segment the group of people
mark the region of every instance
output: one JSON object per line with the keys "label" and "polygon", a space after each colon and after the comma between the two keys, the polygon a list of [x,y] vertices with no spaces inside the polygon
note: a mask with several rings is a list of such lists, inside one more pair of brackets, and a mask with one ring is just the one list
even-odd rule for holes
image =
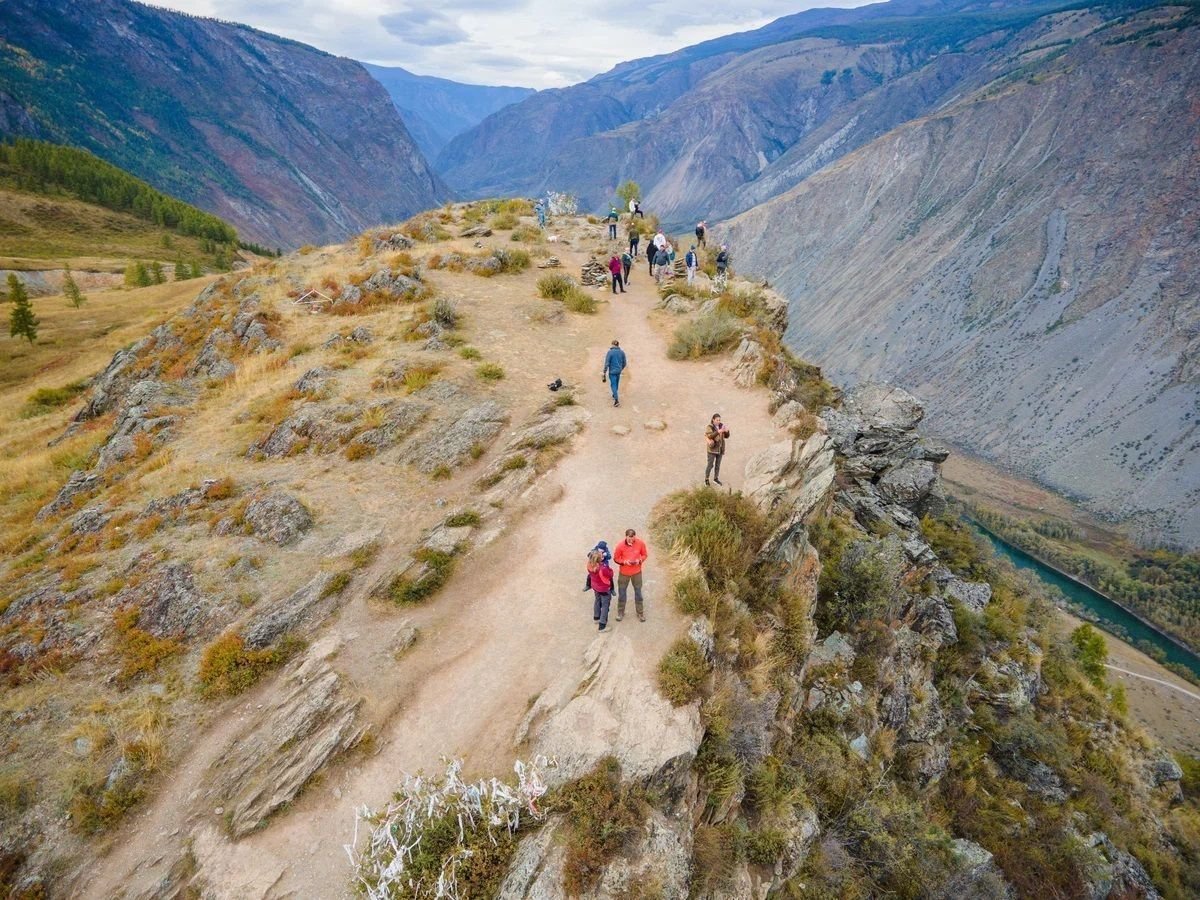
{"label": "group of people", "polygon": [[[594,596],[593,621],[597,623],[599,632],[607,630],[611,601],[615,582],[618,599],[616,621],[623,620],[626,608],[628,587],[632,584],[634,590],[635,608],[639,621],[646,622],[642,586],[642,568],[648,557],[648,550],[645,542],[638,538],[634,529],[626,529],[623,540],[618,544],[615,552],[610,552],[607,542],[600,540],[587,555],[587,573],[584,590],[591,590]],[[614,560],[618,567],[618,574],[615,579],[611,564]]]}

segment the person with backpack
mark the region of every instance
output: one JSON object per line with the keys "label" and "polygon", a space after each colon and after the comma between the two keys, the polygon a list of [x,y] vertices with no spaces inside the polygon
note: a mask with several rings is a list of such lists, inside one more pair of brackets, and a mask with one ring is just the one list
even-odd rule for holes
{"label": "person with backpack", "polygon": [[633,258],[627,251],[621,255],[621,261],[624,277],[625,286],[628,286],[630,274],[633,263]]}
{"label": "person with backpack", "polygon": [[608,224],[608,234],[610,240],[617,240],[617,224],[619,220],[619,215],[615,206],[611,206],[610,213],[605,217]]}
{"label": "person with backpack", "polygon": [[640,231],[636,223],[631,221],[629,227],[628,236],[629,234],[629,252],[632,257],[636,258],[638,254],[638,250],[640,241]]}
{"label": "person with backpack", "polygon": [[594,594],[593,621],[598,623],[598,631],[605,631],[607,626],[613,585],[613,573],[611,568],[605,560],[603,554],[594,549],[589,555],[587,563],[588,583]]}
{"label": "person with backpack", "polygon": [[707,464],[705,474],[705,486],[709,485],[710,474],[717,485],[723,485],[719,478],[721,462],[725,451],[725,445],[730,436],[730,431],[722,422],[720,414],[715,414],[711,417],[710,422],[705,431],[705,438],[707,449]]}
{"label": "person with backpack", "polygon": [[695,229],[695,233],[697,241],[697,245],[702,248],[706,246],[706,222],[700,220]]}
{"label": "person with backpack", "polygon": [[645,542],[638,538],[634,529],[627,529],[623,541],[618,544],[614,553],[614,559],[618,565],[618,596],[617,621],[622,621],[625,611],[627,588],[632,582],[635,598],[635,608],[639,621],[646,622],[642,590],[642,567],[649,555]]}
{"label": "person with backpack", "polygon": [[685,263],[687,274],[687,283],[689,286],[693,284],[698,266],[698,255],[696,251],[696,245],[692,245],[685,258]]}
{"label": "person with backpack", "polygon": [[656,284],[661,284],[663,278],[667,276],[671,269],[670,251],[665,247],[656,250],[655,263],[657,270],[655,277]]}
{"label": "person with backpack", "polygon": [[602,381],[607,380],[610,386],[614,407],[619,407],[619,384],[621,375],[628,365],[626,355],[619,345],[619,341],[614,339],[605,357]]}
{"label": "person with backpack", "polygon": [[622,275],[622,264],[618,256],[614,253],[609,260],[608,267],[611,274],[612,282],[612,293],[616,295],[619,286],[621,294],[626,292]]}

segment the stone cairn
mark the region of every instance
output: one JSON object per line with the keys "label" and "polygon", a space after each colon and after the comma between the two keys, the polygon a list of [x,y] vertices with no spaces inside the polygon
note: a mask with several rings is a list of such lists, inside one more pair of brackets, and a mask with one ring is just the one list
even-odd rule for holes
{"label": "stone cairn", "polygon": [[598,260],[592,259],[582,266],[580,281],[584,285],[595,287],[604,287],[608,285],[610,276],[607,266]]}

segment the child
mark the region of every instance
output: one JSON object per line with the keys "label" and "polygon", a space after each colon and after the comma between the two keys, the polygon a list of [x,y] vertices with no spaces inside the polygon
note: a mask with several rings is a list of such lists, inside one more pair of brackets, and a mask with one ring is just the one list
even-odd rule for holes
{"label": "child", "polygon": [[594,612],[593,621],[598,623],[598,630],[602,632],[606,630],[610,606],[614,578],[612,570],[601,551],[595,549],[589,554],[587,568],[590,587],[594,593]]}

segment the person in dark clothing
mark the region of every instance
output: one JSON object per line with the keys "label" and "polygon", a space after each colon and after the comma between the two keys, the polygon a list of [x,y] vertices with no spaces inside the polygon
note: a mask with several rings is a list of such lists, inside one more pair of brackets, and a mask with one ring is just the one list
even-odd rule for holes
{"label": "person in dark clothing", "polygon": [[620,260],[616,254],[613,254],[609,261],[608,266],[612,279],[612,291],[615,295],[619,288],[622,293],[626,292],[622,274],[622,265]]}
{"label": "person in dark clothing", "polygon": [[637,225],[631,221],[629,229],[629,251],[630,255],[636,258],[638,254],[638,250],[640,241],[640,232]]}
{"label": "person in dark clothing", "polygon": [[695,233],[697,240],[697,246],[703,249],[706,245],[706,223],[702,221],[696,225]]}
{"label": "person in dark clothing", "polygon": [[707,464],[705,474],[705,485],[709,485],[710,473],[718,486],[722,484],[719,478],[721,462],[725,451],[725,444],[730,436],[730,431],[722,422],[720,414],[714,414],[710,420],[710,424],[705,431],[705,438],[707,449]]}
{"label": "person in dark clothing", "polygon": [[610,213],[605,217],[608,224],[608,232],[610,240],[617,240],[617,224],[619,220],[619,215],[615,206],[610,208]]}
{"label": "person in dark clothing", "polygon": [[727,245],[722,244],[716,259],[716,269],[718,275],[725,275],[729,264],[729,255],[727,249]]}
{"label": "person in dark clothing", "polygon": [[605,357],[602,379],[609,381],[614,407],[619,407],[619,385],[621,374],[627,367],[627,359],[617,340],[613,340],[610,348]]}
{"label": "person in dark clothing", "polygon": [[670,271],[672,267],[669,248],[662,248],[657,250],[655,258],[655,264],[658,269],[656,277],[656,282],[661,283],[661,279]]}
{"label": "person in dark clothing", "polygon": [[630,274],[633,263],[633,257],[627,252],[622,254],[621,259],[625,285],[628,286]]}
{"label": "person in dark clothing", "polygon": [[641,208],[640,201],[634,200],[634,209],[632,215],[634,217],[638,217],[645,218],[644,213]]}

